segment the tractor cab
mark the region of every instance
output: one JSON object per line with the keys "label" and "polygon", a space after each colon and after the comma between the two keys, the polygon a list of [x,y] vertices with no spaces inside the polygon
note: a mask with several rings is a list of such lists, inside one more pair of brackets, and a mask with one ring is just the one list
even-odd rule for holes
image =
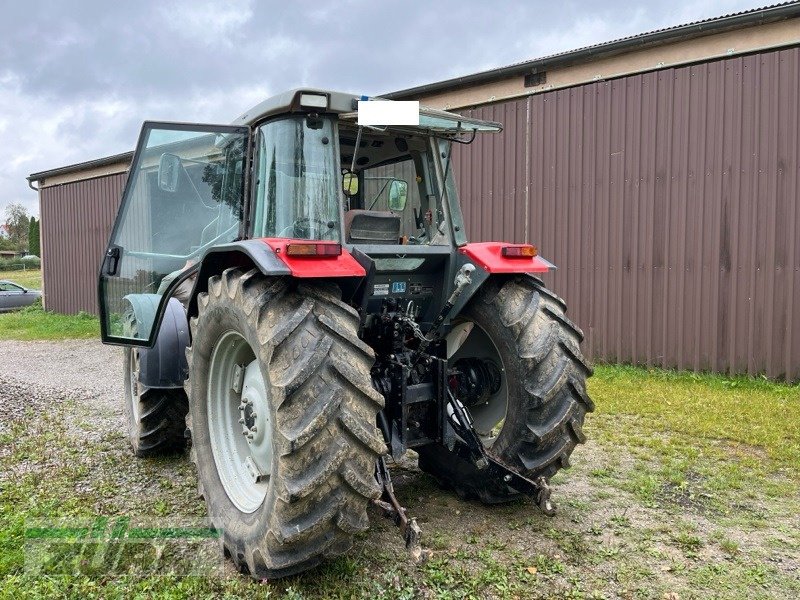
{"label": "tractor cab", "polygon": [[[371,258],[376,274],[367,296],[416,296],[418,307],[433,313],[448,292],[433,285],[443,271],[450,273],[452,249],[467,243],[450,160],[453,144],[472,140],[478,132],[501,132],[501,125],[422,107],[417,126],[359,127],[356,96],[334,92],[294,90],[269,99],[238,118],[233,125],[203,125],[146,122],[142,130],[117,219],[100,274],[100,298],[103,338],[105,342],[147,346],[154,344],[159,320],[177,286],[197,272],[205,256],[225,245],[246,239],[327,241]],[[185,282],[181,300],[189,295]]]}

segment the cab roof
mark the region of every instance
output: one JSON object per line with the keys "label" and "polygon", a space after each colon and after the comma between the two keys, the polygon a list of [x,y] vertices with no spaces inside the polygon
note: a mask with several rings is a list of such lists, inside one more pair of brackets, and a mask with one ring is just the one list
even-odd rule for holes
{"label": "cab roof", "polygon": [[[232,124],[238,126],[252,126],[271,116],[290,113],[314,111],[316,106],[321,112],[339,114],[343,120],[356,123],[358,118],[358,101],[368,99],[353,94],[315,88],[295,88],[266,99],[241,115]],[[445,111],[420,106],[419,115],[419,125],[404,127],[402,129],[422,130],[443,135],[482,131],[491,132],[498,132],[502,130],[502,124],[476,119]],[[384,102],[393,102],[382,98],[369,98],[369,100]],[[317,107],[315,102],[322,104]]]}

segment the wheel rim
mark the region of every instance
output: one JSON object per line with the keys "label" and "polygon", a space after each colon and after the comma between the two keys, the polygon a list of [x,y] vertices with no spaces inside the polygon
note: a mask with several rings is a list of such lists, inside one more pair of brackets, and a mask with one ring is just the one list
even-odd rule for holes
{"label": "wheel rim", "polygon": [[448,367],[451,367],[462,358],[477,358],[491,363],[497,367],[501,374],[501,385],[497,392],[489,396],[484,403],[468,407],[469,412],[473,422],[473,426],[485,447],[490,448],[499,436],[506,419],[508,408],[508,391],[506,371],[502,358],[496,346],[487,332],[474,321],[466,319],[456,323],[447,338]]}
{"label": "wheel rim", "polygon": [[231,502],[242,512],[251,513],[261,506],[267,492],[271,470],[272,454],[272,432],[270,420],[267,387],[254,353],[245,339],[237,332],[229,331],[221,336],[212,353],[209,371],[207,409],[210,444],[220,480]]}
{"label": "wheel rim", "polygon": [[135,349],[131,349],[129,360],[129,400],[134,424],[138,423],[140,418],[139,393],[139,358],[138,353]]}

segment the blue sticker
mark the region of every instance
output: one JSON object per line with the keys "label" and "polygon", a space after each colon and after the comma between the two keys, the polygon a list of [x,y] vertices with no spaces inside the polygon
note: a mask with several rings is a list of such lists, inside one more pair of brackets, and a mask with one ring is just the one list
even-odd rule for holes
{"label": "blue sticker", "polygon": [[406,282],[400,281],[398,282],[393,282],[392,285],[392,293],[405,293],[406,291]]}

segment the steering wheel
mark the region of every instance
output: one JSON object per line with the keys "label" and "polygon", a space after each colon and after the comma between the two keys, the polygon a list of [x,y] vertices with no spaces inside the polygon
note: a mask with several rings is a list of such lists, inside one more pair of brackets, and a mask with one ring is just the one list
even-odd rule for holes
{"label": "steering wheel", "polygon": [[327,222],[316,218],[303,217],[296,220],[290,225],[285,228],[280,232],[278,237],[295,237],[301,239],[312,239],[311,235],[312,229],[311,225],[314,224],[318,226],[318,231],[322,232],[319,237],[322,238],[334,231],[335,222],[331,221]]}

